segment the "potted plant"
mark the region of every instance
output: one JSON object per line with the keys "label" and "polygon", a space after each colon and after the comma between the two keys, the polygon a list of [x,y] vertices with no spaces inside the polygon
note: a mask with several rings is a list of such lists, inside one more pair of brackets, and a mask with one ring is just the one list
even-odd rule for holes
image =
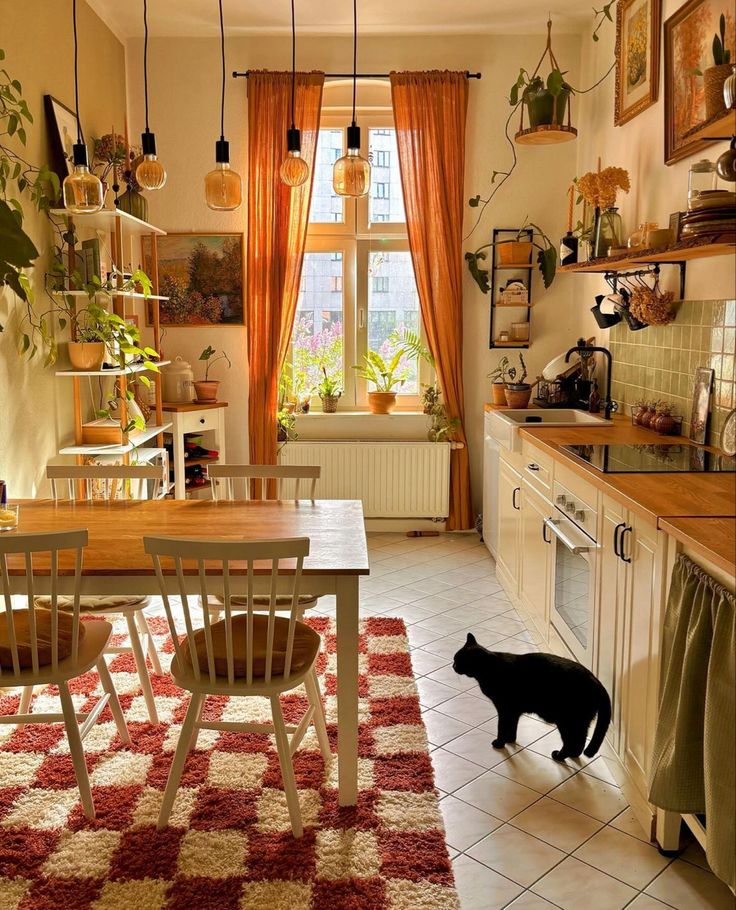
{"label": "potted plant", "polygon": [[568,101],[573,89],[564,79],[564,74],[556,67],[551,70],[545,82],[542,76],[536,74],[532,76],[522,67],[517,80],[510,88],[509,104],[515,109],[521,99],[527,111],[530,127],[534,129],[540,126],[563,125]]}
{"label": "potted plant", "polygon": [[322,402],[322,409],[324,413],[333,413],[337,411],[339,399],[342,395],[342,391],[337,380],[329,376],[324,365],[322,367],[323,378],[315,389]]}
{"label": "potted plant", "polygon": [[396,389],[402,386],[406,380],[399,373],[402,359],[407,352],[406,348],[402,346],[396,349],[388,363],[377,351],[368,351],[363,357],[363,363],[353,367],[359,376],[374,386],[374,390],[368,392],[369,410],[374,414],[390,414],[396,402]]}
{"label": "potted plant", "polygon": [[[498,241],[495,245],[499,246],[499,256],[505,247],[513,249],[514,245],[518,245],[514,255],[521,255],[518,246],[537,248],[537,264],[543,279],[544,287],[549,288],[555,279],[557,260],[557,250],[545,232],[537,225],[525,219],[524,223],[518,232],[515,240],[508,240]],[[483,245],[473,252],[467,252],[464,257],[468,265],[469,271],[483,293],[489,293],[490,289],[489,276],[489,270],[482,267],[481,263],[487,259],[486,250],[494,246],[493,242]],[[528,235],[527,231],[531,231],[532,238],[522,243],[521,238]],[[529,262],[530,254],[526,252],[526,259],[522,258],[521,262]]]}
{"label": "potted plant", "polygon": [[499,362],[496,368],[486,375],[491,380],[492,404],[498,406],[506,406],[505,390],[509,364],[509,358],[505,355]]}
{"label": "potted plant", "polygon": [[721,13],[719,24],[719,34],[713,35],[712,50],[714,65],[702,72],[696,69],[695,74],[703,76],[703,80],[705,99],[706,119],[709,120],[724,112],[726,108],[724,94],[724,87],[726,80],[731,75],[731,51],[726,46],[726,23],[725,14]]}
{"label": "potted plant", "polygon": [[516,367],[509,367],[506,372],[507,379],[504,392],[507,405],[511,408],[515,408],[522,409],[527,407],[531,396],[532,386],[525,382],[528,372],[524,361],[523,354],[519,353],[520,366],[518,371]]}
{"label": "potted plant", "polygon": [[158,366],[154,361],[160,357],[154,349],[140,346],[140,335],[136,326],[92,300],[86,307],[74,312],[71,326],[74,340],[69,342],[68,349],[69,358],[73,368],[80,371],[99,371],[102,367],[106,356],[110,356],[121,369],[133,362],[141,362],[149,369],[158,372]]}
{"label": "potted plant", "polygon": [[194,384],[196,395],[196,400],[201,403],[212,403],[217,401],[217,396],[220,380],[209,380],[209,373],[215,363],[221,360],[226,360],[229,369],[232,365],[226,352],[219,352],[211,346],[208,345],[199,356],[199,360],[205,362],[205,372],[203,380],[194,380]]}

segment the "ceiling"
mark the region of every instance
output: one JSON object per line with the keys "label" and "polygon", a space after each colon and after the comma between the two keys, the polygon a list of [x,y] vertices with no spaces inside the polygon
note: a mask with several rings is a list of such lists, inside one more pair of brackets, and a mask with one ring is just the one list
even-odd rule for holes
{"label": "ceiling", "polygon": [[[591,4],[585,0],[529,0],[521,5],[517,0],[458,0],[451,2],[447,0],[371,0],[358,5],[359,33],[367,35],[508,33],[506,34],[544,33],[547,14],[551,10],[556,32],[579,32],[592,22]],[[148,9],[149,34],[164,37],[208,37],[219,33],[217,0],[153,0]],[[286,0],[265,3],[261,0],[223,0],[226,31],[229,36],[290,34],[290,3]],[[350,34],[352,29],[352,4],[347,0],[301,0],[296,4],[298,34],[329,35]],[[89,4],[121,39],[142,35],[142,0],[122,3],[118,0],[88,0]]]}

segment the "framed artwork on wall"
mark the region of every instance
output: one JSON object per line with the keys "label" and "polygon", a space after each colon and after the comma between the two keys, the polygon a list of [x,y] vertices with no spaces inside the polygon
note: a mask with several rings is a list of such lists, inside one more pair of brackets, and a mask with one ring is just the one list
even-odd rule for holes
{"label": "framed artwork on wall", "polygon": [[719,22],[722,12],[726,20],[726,47],[734,48],[734,14],[731,0],[689,0],[666,21],[664,27],[665,107],[665,163],[669,165],[711,146],[707,141],[687,139],[684,134],[706,120],[704,71],[713,66],[713,39],[719,32]]}
{"label": "framed artwork on wall", "polygon": [[658,97],[661,17],[661,0],[617,0],[616,49],[615,125],[619,126],[629,121],[656,102]]}
{"label": "framed artwork on wall", "polygon": [[[157,253],[160,295],[170,298],[160,303],[160,325],[165,326],[188,327],[215,326],[243,326],[244,319],[243,233],[203,233],[171,233],[157,238]],[[145,272],[151,273],[151,237],[143,236],[142,243]],[[146,308],[147,325],[152,325],[150,307]]]}
{"label": "framed artwork on wall", "polygon": [[77,138],[77,128],[76,113],[54,97],[47,94],[44,98],[44,106],[48,126],[52,156],[52,168],[61,181],[73,171],[73,146]]}
{"label": "framed artwork on wall", "polygon": [[689,436],[692,441],[699,444],[704,444],[706,440],[710,396],[714,377],[714,369],[701,367],[696,369],[694,382],[693,397]]}

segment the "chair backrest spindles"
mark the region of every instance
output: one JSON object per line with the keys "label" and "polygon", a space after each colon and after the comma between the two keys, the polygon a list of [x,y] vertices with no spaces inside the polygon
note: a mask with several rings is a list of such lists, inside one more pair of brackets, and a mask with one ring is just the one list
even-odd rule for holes
{"label": "chair backrest spindles", "polygon": [[[273,658],[277,613],[276,595],[284,575],[288,576],[291,600],[283,677],[290,678],[298,609],[298,600],[304,559],[309,553],[309,538],[251,541],[214,541],[177,538],[144,537],[144,547],[152,560],[161,591],[177,658],[181,663],[183,655],[169,599],[170,586],[166,576],[174,575],[181,600],[187,642],[195,679],[200,680],[201,674],[187,589],[187,575],[197,574],[200,600],[207,604],[211,579],[215,589],[221,592],[224,616],[226,674],[229,684],[235,684],[235,659],[242,660],[240,639],[236,640],[233,629],[234,617],[243,614],[239,604],[237,613],[233,610],[232,597],[246,595],[245,681],[248,685],[253,683],[255,655],[253,645],[254,615],[264,616],[262,607],[256,610],[254,603],[255,575],[268,573],[270,599],[266,629],[264,681],[268,684],[272,681],[274,666]],[[211,620],[205,609],[202,615],[208,674],[211,682],[215,677],[215,658]],[[173,562],[173,569],[164,569],[163,559]]]}
{"label": "chair backrest spindles", "polygon": [[47,465],[47,477],[51,483],[53,499],[59,501],[60,483],[66,484],[67,498],[72,501],[78,499],[76,492],[76,484],[81,482],[84,492],[84,499],[89,500],[93,499],[95,480],[101,481],[104,486],[104,498],[108,500],[116,497],[121,481],[152,481],[151,498],[156,499],[166,482],[165,474],[166,463],[157,465],[153,464],[129,465]]}
{"label": "chair backrest spindles", "polygon": [[[235,482],[241,480],[245,489],[244,498],[248,500],[252,499],[263,500],[267,499],[267,481],[272,480],[276,482],[276,499],[282,499],[284,481],[291,480],[295,481],[294,499],[299,499],[302,492],[308,492],[308,498],[315,499],[316,484],[321,474],[321,467],[317,465],[271,465],[213,464],[208,467],[208,475],[212,483],[213,499],[234,500]],[[222,481],[223,494],[218,488],[218,481]]]}
{"label": "chair backrest spindles", "polygon": [[[29,640],[32,672],[38,674],[41,665],[37,618],[38,611],[50,612],[51,658],[52,670],[57,671],[59,659],[59,579],[60,575],[59,552],[70,551],[74,553],[72,611],[71,656],[74,661],[78,656],[80,624],[80,596],[83,548],[88,544],[88,533],[85,529],[53,533],[16,533],[0,536],[0,581],[4,606],[4,618],[13,677],[21,673],[18,639],[16,624],[17,618],[13,609],[10,580],[9,557],[16,556],[15,565],[22,565],[25,578],[29,632]],[[48,608],[35,607],[35,578],[42,574],[49,577],[50,604]],[[48,569],[40,571],[33,557],[49,553]],[[0,666],[0,677],[7,673],[11,668]]]}

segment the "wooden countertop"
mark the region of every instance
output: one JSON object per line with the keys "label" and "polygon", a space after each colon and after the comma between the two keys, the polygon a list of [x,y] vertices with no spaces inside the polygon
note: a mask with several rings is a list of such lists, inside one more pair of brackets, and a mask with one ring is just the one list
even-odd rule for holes
{"label": "wooden countertop", "polygon": [[684,544],[703,555],[730,575],[734,575],[736,571],[736,517],[718,517],[714,518],[696,517],[694,518],[664,518],[659,520],[658,527]]}
{"label": "wooden countertop", "polygon": [[[666,530],[665,521],[679,530],[674,536],[720,566],[727,560],[730,564],[728,571],[733,572],[733,555],[736,549],[736,477],[733,473],[629,474],[602,473],[562,449],[562,445],[611,444],[674,444],[688,441],[679,436],[659,436],[648,430],[633,426],[627,418],[615,415],[612,427],[520,428],[522,435],[557,461],[656,526]],[[684,520],[681,526],[672,524],[674,519]],[[717,449],[707,447],[710,452],[718,453]]]}

